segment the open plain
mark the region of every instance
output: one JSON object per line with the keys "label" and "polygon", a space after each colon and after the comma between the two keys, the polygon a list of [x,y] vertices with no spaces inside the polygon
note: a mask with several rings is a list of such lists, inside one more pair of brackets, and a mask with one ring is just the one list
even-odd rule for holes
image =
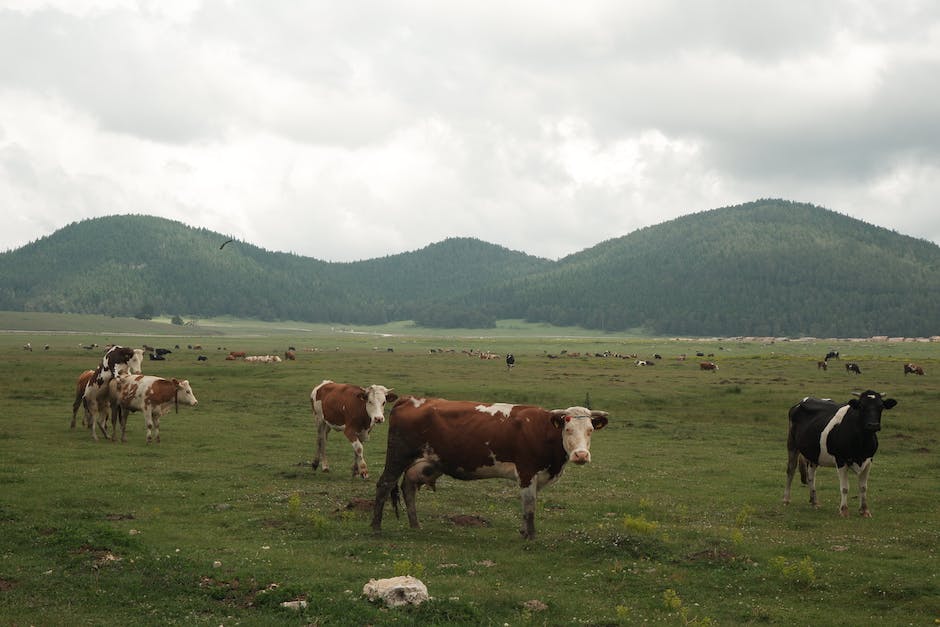
{"label": "open plain", "polygon": [[[940,618],[940,344],[920,342],[686,340],[579,335],[533,327],[431,334],[408,328],[358,330],[207,322],[195,328],[113,322],[116,332],[94,331],[64,317],[30,328],[0,317],[0,404],[0,614],[3,624],[420,625],[845,624],[926,625]],[[415,531],[387,510],[381,534],[370,531],[370,502],[383,466],[387,424],[378,425],[364,448],[371,479],[351,479],[352,450],[339,432],[329,437],[330,474],[311,470],[316,441],[308,394],[323,379],[366,385],[379,382],[401,394],[541,405],[547,409],[584,405],[610,412],[610,424],[593,436],[592,464],[572,468],[538,496],[535,540],[521,540],[519,488],[504,480],[462,482],[443,477],[434,492],[421,490],[417,499],[423,527]],[[850,518],[838,517],[839,488],[835,469],[821,468],[816,476],[821,508],[810,508],[806,487],[794,486],[794,503],[783,506],[788,407],[808,395],[844,400],[868,388],[896,398],[899,406],[886,413],[869,484],[872,519],[859,518],[855,475],[850,475]],[[107,343],[171,348],[165,361],[144,361],[144,373],[189,379],[200,405],[163,416],[160,444],[146,445],[141,415],[130,415],[127,443],[94,442],[85,428],[68,429],[76,377],[97,364]],[[414,608],[387,609],[361,596],[368,580],[409,574],[426,583],[432,600]],[[224,359],[228,351],[282,355],[294,346],[297,360],[267,364]],[[478,357],[483,351],[516,356],[515,366]],[[816,364],[833,348],[842,354],[823,371]],[[904,375],[905,362],[919,363],[926,375]],[[847,360],[860,364],[860,376],[844,370]],[[719,365],[714,372],[699,369],[705,359]]]}

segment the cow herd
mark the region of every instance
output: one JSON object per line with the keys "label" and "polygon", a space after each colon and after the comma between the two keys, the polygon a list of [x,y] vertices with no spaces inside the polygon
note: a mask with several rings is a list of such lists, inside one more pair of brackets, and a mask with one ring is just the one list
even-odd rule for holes
{"label": "cow herd", "polygon": [[[423,485],[433,490],[442,474],[460,480],[495,478],[511,479],[519,485],[522,508],[521,535],[528,540],[535,536],[536,498],[539,490],[557,481],[568,461],[579,466],[591,462],[590,444],[593,431],[607,426],[609,413],[578,406],[551,410],[531,405],[462,401],[402,395],[382,385],[359,386],[324,380],[310,391],[310,402],[317,433],[317,446],[312,468],[330,471],[325,452],[328,433],[340,430],[353,448],[352,478],[369,478],[363,448],[373,428],[385,420],[385,404],[390,404],[385,468],[377,481],[371,528],[380,531],[385,503],[390,499],[397,517],[402,496],[410,525],[417,528],[416,494]],[[839,513],[848,515],[848,469],[857,474],[861,516],[870,517],[866,484],[878,443],[882,412],[897,406],[897,401],[871,389],[844,403],[808,397],[789,408],[788,458],[783,502],[789,504],[793,476],[799,467],[802,482],[808,485],[811,505],[818,508],[814,474],[819,465],[837,468],[841,494]],[[194,406],[198,403],[188,381],[140,374],[144,350],[115,346],[108,349],[95,370],[83,371],[76,384],[71,428],[80,407],[85,408],[85,422],[96,441],[98,428],[116,442],[118,426],[124,442],[128,412],[141,412],[146,420],[147,442],[160,441],[159,417],[181,404]],[[903,372],[924,375],[923,368],[908,362]],[[701,370],[718,370],[713,362],[702,362]],[[839,356],[831,353],[819,365]]]}

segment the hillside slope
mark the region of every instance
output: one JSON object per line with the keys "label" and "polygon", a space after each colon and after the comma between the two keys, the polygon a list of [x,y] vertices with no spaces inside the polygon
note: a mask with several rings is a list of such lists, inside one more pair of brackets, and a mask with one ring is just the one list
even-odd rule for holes
{"label": "hillside slope", "polygon": [[553,263],[471,238],[452,238],[412,252],[352,263],[331,263],[292,254],[271,252],[240,240],[219,248],[226,235],[151,216],[112,216],[75,223],[20,249],[0,254],[0,310],[139,315],[167,314],[188,317],[229,315],[267,320],[291,320],[348,324],[379,324],[402,319],[436,327],[487,327],[502,317],[611,331],[638,329],[662,335],[811,335],[815,336],[930,335],[940,334],[940,247],[815,206],[779,200],[764,200],[689,215],[612,239]]}

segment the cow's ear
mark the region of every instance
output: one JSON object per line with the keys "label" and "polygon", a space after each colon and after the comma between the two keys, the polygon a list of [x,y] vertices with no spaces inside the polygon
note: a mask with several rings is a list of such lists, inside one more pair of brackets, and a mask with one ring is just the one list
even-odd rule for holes
{"label": "cow's ear", "polygon": [[553,426],[560,429],[564,427],[567,410],[552,410],[550,419]]}
{"label": "cow's ear", "polygon": [[896,406],[898,402],[894,399],[890,398],[883,400],[884,409],[890,409]]}
{"label": "cow's ear", "polygon": [[608,412],[593,410],[591,413],[591,418],[592,424],[595,429],[600,429],[604,427],[608,424]]}
{"label": "cow's ear", "polygon": [[360,388],[358,392],[357,391],[357,396],[360,400],[367,401],[368,399],[368,392],[364,389]]}
{"label": "cow's ear", "polygon": [[398,395],[390,391],[386,393],[386,401],[392,403],[393,403],[398,400]]}

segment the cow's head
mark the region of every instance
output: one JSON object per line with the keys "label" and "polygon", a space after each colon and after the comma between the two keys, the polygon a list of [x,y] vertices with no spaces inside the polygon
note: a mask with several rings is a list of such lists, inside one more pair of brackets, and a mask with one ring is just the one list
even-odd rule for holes
{"label": "cow's head", "polygon": [[897,405],[897,400],[889,398],[884,398],[881,393],[870,390],[860,393],[852,393],[859,398],[849,400],[848,404],[859,413],[860,424],[865,431],[876,432],[881,429],[881,419],[882,411],[891,409]]}
{"label": "cow's head", "polygon": [[590,448],[591,436],[594,430],[602,428],[608,424],[607,412],[592,410],[582,407],[572,407],[551,411],[551,421],[554,426],[562,430],[562,443],[570,461],[579,465],[591,462]]}
{"label": "cow's head", "polygon": [[358,397],[366,403],[366,411],[371,420],[370,429],[376,424],[384,421],[384,406],[386,402],[394,403],[398,397],[392,390],[381,385],[377,385],[373,384],[367,388],[360,389]]}
{"label": "cow's head", "polygon": [[193,406],[199,404],[195,396],[188,380],[184,380],[172,379],[172,380],[176,387],[176,402]]}

